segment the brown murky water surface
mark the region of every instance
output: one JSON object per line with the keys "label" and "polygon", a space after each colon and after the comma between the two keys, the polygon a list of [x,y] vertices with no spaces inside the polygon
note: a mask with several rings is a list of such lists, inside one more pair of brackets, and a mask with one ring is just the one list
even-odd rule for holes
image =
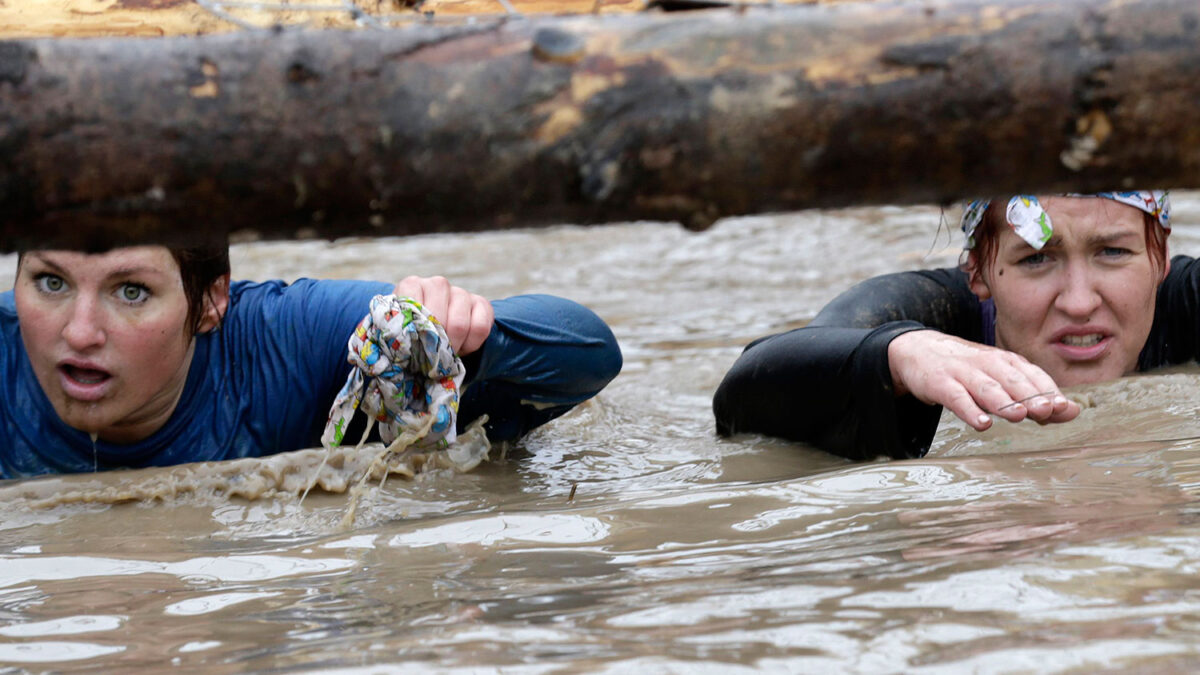
{"label": "brown murky water surface", "polygon": [[[0,485],[0,661],[14,671],[335,672],[737,672],[768,669],[798,672],[1193,672],[1200,664],[1200,370],[1193,366],[1075,390],[1086,409],[1077,422],[1053,428],[1002,424],[980,435],[946,418],[926,460],[853,464],[804,447],[760,437],[715,438],[709,405],[711,393],[745,342],[805,321],[845,285],[879,272],[953,264],[959,239],[948,235],[937,208],[871,208],[730,220],[700,234],[656,223],[371,241],[260,243],[235,247],[235,275],[242,278],[349,277],[384,279],[439,273],[492,298],[523,292],[555,292],[587,303],[612,324],[624,349],[626,369],[599,397],[465,474],[441,467],[346,492],[315,489],[302,503],[295,494],[321,463],[310,451],[247,462],[11,482]],[[1178,194],[1173,251],[1200,254],[1200,194]],[[342,491],[356,469],[352,457],[324,469],[327,487]],[[0,258],[5,286],[16,261]]]}

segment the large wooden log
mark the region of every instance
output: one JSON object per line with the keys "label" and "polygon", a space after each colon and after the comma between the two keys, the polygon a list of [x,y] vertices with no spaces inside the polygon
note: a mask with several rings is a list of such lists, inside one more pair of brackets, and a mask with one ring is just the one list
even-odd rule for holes
{"label": "large wooden log", "polygon": [[549,18],[391,31],[246,32],[197,38],[0,41],[0,246],[9,248],[105,230],[158,238],[218,229],[253,229],[266,236],[410,233],[551,223],[659,219],[700,227],[723,215],[868,203],[948,202],[972,194],[1150,187],[1200,188],[1200,5],[1193,0],[1078,0],[995,2],[964,0],[702,12],[679,15]]}

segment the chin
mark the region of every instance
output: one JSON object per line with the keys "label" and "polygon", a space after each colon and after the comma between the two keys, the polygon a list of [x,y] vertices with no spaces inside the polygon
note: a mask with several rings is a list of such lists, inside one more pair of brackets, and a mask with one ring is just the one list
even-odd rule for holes
{"label": "chin", "polygon": [[98,433],[109,426],[111,422],[103,412],[93,409],[99,406],[91,406],[93,410],[79,410],[86,405],[78,403],[55,410],[62,421],[72,428],[91,434]]}
{"label": "chin", "polygon": [[1114,367],[1110,364],[1101,364],[1094,367],[1082,368],[1078,366],[1063,369],[1057,374],[1053,374],[1056,383],[1061,387],[1071,387],[1106,382],[1118,379],[1125,375],[1126,371],[1118,367]]}
{"label": "chin", "polygon": [[90,419],[84,420],[63,420],[71,427],[80,431],[91,434],[98,434],[107,426]]}

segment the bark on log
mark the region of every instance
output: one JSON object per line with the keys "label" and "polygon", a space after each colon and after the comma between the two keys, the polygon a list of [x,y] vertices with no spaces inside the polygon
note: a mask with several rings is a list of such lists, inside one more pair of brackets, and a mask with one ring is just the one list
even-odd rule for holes
{"label": "bark on log", "polygon": [[254,229],[266,236],[396,234],[554,223],[660,219],[701,227],[725,215],[870,203],[943,203],[974,194],[1200,186],[1200,8],[1194,0],[1078,0],[995,2],[963,0],[624,16],[550,18],[398,31],[241,33],[194,38],[0,41],[0,248],[43,244],[51,237],[89,237],[100,230],[161,239],[217,229]]}

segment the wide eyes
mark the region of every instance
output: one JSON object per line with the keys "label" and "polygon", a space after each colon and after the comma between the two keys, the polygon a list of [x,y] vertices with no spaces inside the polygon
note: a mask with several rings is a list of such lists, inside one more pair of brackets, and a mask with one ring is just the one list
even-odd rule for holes
{"label": "wide eyes", "polygon": [[[134,282],[123,282],[115,289],[114,293],[117,299],[128,304],[141,304],[150,298],[151,294],[147,286]],[[67,290],[68,286],[66,281],[60,276],[50,273],[42,273],[34,276],[34,283],[37,289],[43,293],[50,294],[58,294]]]}
{"label": "wide eyes", "polygon": [[36,287],[41,291],[47,293],[58,293],[65,289],[67,283],[61,277],[48,273],[44,273],[36,276],[34,280]]}
{"label": "wide eyes", "polygon": [[125,283],[120,286],[118,293],[119,297],[123,300],[130,303],[140,303],[145,301],[149,296],[149,292],[147,288],[139,284],[131,283]]}

